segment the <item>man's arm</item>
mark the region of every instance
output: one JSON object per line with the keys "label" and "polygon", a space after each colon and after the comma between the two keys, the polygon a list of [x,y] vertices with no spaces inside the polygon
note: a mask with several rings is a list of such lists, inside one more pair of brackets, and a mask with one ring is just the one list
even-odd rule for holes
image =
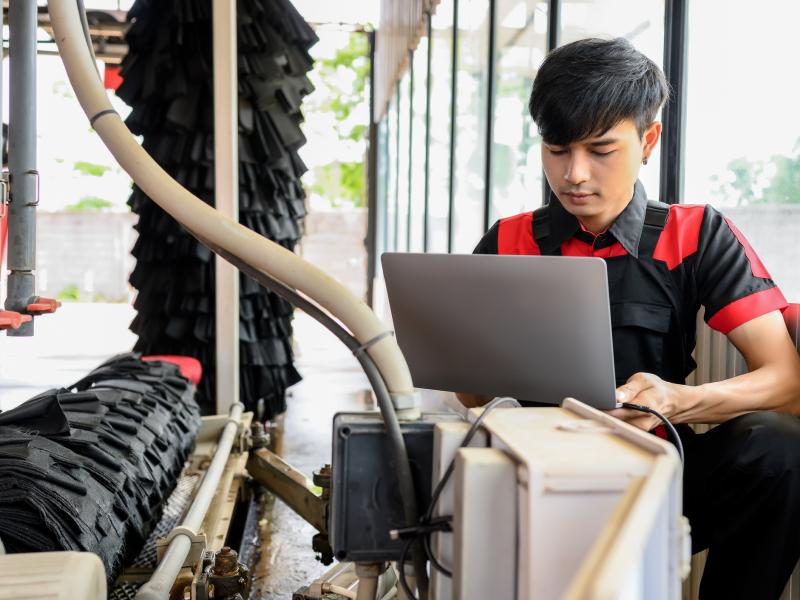
{"label": "man's arm", "polygon": [[[655,409],[675,423],[719,423],[748,412],[767,410],[800,415],[800,357],[790,338],[780,311],[773,311],[742,324],[728,333],[728,338],[742,354],[750,372],[727,380],[695,386],[680,385],[667,382],[652,374],[638,373],[616,391],[618,401],[642,404]],[[634,410],[618,409],[610,413],[648,431],[660,423],[657,419]]]}

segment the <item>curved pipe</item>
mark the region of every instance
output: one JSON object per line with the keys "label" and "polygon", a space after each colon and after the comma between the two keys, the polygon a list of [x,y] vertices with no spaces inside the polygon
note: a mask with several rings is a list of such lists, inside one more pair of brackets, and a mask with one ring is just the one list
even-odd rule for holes
{"label": "curved pipe", "polygon": [[[333,278],[289,251],[219,213],[180,185],[142,149],[111,105],[100,81],[83,33],[78,7],[74,0],[48,0],[48,8],[56,42],[70,81],[78,99],[93,127],[120,165],[149,197],[196,236],[202,239],[214,252],[237,257],[255,269],[305,294],[341,321],[362,344],[384,333],[385,327],[369,307]],[[405,360],[393,337],[386,337],[370,347],[368,352],[375,362],[390,392],[394,394],[414,394],[413,383]]]}

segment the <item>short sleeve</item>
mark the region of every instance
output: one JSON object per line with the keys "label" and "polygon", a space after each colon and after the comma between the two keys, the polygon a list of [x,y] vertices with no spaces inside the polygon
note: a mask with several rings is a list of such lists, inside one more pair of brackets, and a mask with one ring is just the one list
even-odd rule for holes
{"label": "short sleeve", "polygon": [[478,243],[473,251],[473,254],[498,254],[498,239],[499,221],[497,221],[481,239]]}
{"label": "short sleeve", "polygon": [[782,293],[755,252],[741,232],[717,210],[710,206],[706,206],[702,221],[698,242],[698,257],[695,270],[695,280],[700,302],[705,308],[705,319],[711,327],[725,334],[746,322],[770,312],[783,309],[788,305]]}

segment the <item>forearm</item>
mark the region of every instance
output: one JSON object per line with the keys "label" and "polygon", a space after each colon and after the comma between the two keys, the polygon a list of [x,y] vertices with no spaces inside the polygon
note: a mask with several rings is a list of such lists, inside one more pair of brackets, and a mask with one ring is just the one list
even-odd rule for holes
{"label": "forearm", "polygon": [[762,410],[800,414],[800,366],[796,363],[784,365],[767,365],[742,375],[718,382],[703,384],[699,386],[681,386],[677,410],[670,419],[676,423],[720,423],[746,413]]}

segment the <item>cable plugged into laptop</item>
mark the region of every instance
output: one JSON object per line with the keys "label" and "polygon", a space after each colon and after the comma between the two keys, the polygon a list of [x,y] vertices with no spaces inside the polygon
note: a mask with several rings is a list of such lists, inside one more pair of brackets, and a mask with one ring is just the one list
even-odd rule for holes
{"label": "cable plugged into laptop", "polygon": [[657,417],[663,424],[671,440],[676,447],[677,448],[682,465],[684,465],[684,451],[682,443],[677,431],[674,426],[666,417],[656,410],[648,406],[626,402],[621,404],[623,408],[646,413]]}

